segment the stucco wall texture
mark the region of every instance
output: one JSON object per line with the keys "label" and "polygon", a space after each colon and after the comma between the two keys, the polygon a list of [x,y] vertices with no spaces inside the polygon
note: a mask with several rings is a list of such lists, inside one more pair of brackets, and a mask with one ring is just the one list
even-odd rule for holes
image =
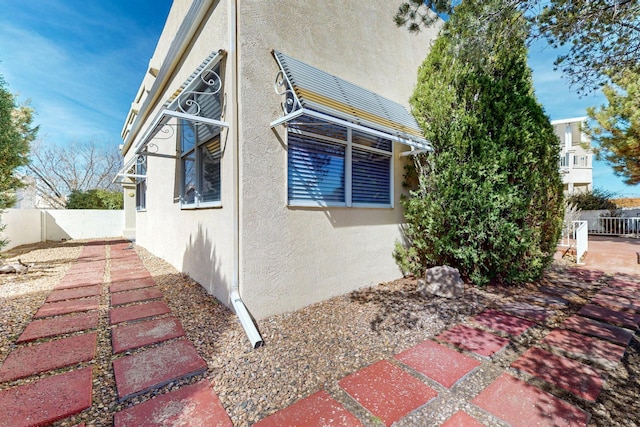
{"label": "stucco wall texture", "polygon": [[[271,53],[275,49],[406,106],[413,90],[419,66],[426,56],[437,30],[426,30],[416,35],[395,26],[392,19],[400,1],[376,0],[323,1],[257,0],[237,0],[238,104],[238,122],[239,226],[239,284],[242,297],[251,314],[257,318],[294,310],[329,297],[401,276],[392,256],[394,242],[401,238],[400,225],[403,220],[399,197],[402,192],[403,161],[398,154],[408,148],[397,143],[394,148],[394,208],[378,209],[350,208],[303,208],[287,206],[287,160],[286,131],[283,125],[271,130],[269,123],[282,116],[281,97],[274,92],[274,82],[279,68]],[[232,184],[236,169],[230,139],[233,131],[224,130],[221,136],[225,149],[222,159],[222,209],[182,210],[175,201],[177,180],[175,160],[149,157],[147,190],[147,211],[138,213],[136,220],[137,242],[190,275],[224,303],[228,304],[233,271],[234,195]],[[213,50],[230,49],[229,12],[234,2],[215,1],[160,99],[166,99]],[[154,56],[166,54],[170,40],[191,1],[176,0]],[[223,58],[225,95],[233,95],[231,60]],[[175,139],[155,142],[163,153],[175,155]],[[224,112],[224,119],[234,124],[233,107]]]}

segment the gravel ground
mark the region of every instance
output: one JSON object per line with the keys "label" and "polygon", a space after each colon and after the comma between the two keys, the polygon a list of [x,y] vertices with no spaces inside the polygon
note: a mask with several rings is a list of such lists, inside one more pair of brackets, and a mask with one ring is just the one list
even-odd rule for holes
{"label": "gravel ground", "polygon": [[[209,366],[207,374],[235,426],[247,426],[321,389],[325,389],[368,425],[381,426],[351,401],[337,385],[339,379],[381,359],[386,359],[458,323],[467,321],[483,309],[514,298],[515,290],[500,288],[480,289],[467,287],[464,298],[457,301],[423,297],[417,293],[415,279],[403,279],[364,289],[319,303],[291,313],[260,320],[258,326],[266,345],[260,349],[252,350],[242,328],[234,315],[196,283],[144,249],[137,247],[137,252],[163,292],[173,314],[179,318],[188,336]],[[80,252],[82,243],[73,241],[25,246],[3,253],[5,259],[17,259],[36,264],[27,276],[0,275],[0,363],[4,360],[28,322]],[[621,364],[605,372],[608,378],[598,402],[591,404],[541,382],[533,383],[591,412],[593,426],[640,426],[640,346],[637,333]],[[535,327],[493,361],[484,363],[455,395],[439,387],[440,397],[401,422],[399,426],[419,426],[432,425],[445,419],[458,407],[465,409],[490,425],[500,425],[461,401],[458,396],[471,396],[487,385],[527,347],[538,340],[587,300],[581,298],[565,312],[550,321],[547,325]],[[83,421],[89,426],[111,426],[114,412],[162,393],[202,379],[197,377],[171,384],[121,403],[117,402],[111,362],[110,331],[108,324],[108,298],[105,283],[98,334],[98,353],[94,362],[94,402],[90,410],[54,425],[67,427]],[[568,280],[562,266],[556,265],[541,282],[561,285]],[[519,296],[536,294],[537,283],[518,290]],[[531,380],[512,371],[514,375]]]}

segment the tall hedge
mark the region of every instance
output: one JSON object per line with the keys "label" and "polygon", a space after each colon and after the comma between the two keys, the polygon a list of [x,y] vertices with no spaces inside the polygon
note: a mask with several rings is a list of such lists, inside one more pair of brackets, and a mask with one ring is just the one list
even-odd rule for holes
{"label": "tall hedge", "polygon": [[[443,29],[419,71],[418,82],[411,103],[414,114],[436,152],[414,158],[418,185],[403,201],[406,221],[406,241],[396,245],[395,255],[402,270],[421,275],[426,267],[445,264],[457,267],[463,276],[480,286],[490,282],[521,283],[538,278],[551,261],[561,230],[563,210],[562,186],[558,166],[559,143],[548,118],[534,96],[530,69],[527,64],[526,23],[513,12],[500,7],[501,0],[464,0]],[[475,21],[479,8],[491,8],[520,24],[507,33],[482,27],[485,23]]]}

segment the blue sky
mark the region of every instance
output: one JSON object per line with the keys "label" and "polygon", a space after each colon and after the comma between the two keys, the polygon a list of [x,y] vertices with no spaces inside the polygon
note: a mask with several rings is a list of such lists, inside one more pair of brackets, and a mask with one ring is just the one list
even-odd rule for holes
{"label": "blue sky", "polygon": [[[40,126],[39,136],[61,144],[73,141],[93,140],[104,143],[121,144],[120,133],[131,103],[138,89],[151,57],[171,4],[171,0],[111,0],[107,1],[67,0],[0,0],[0,70],[11,92],[18,94],[21,102],[29,100],[37,113],[35,120]],[[559,72],[553,70],[554,51],[540,43],[532,47],[530,57],[537,97],[552,120],[586,115],[586,107],[604,103],[604,96],[598,94],[580,98],[573,92]],[[623,196],[640,196],[640,187],[625,186],[621,179],[614,176],[609,166],[602,163],[594,163],[594,186],[615,192]]]}

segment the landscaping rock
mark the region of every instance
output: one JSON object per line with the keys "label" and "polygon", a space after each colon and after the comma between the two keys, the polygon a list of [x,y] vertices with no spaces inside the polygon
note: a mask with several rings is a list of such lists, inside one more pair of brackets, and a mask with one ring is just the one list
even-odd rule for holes
{"label": "landscaping rock", "polygon": [[436,266],[426,270],[425,279],[418,280],[418,291],[425,296],[434,295],[447,298],[458,298],[464,295],[464,283],[460,277],[458,269],[448,266]]}

